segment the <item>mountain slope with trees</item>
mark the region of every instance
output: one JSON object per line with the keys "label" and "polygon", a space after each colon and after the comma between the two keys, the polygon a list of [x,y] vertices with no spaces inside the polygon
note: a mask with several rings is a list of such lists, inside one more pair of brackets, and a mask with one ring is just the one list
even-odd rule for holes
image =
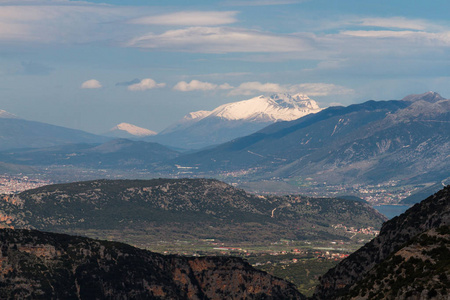
{"label": "mountain slope with trees", "polygon": [[403,214],[383,224],[379,236],[358,250],[329,271],[322,277],[314,295],[315,299],[448,299],[447,289],[450,270],[450,185],[442,190],[409,209]]}
{"label": "mountain slope with trees", "polygon": [[0,229],[0,259],[2,266],[0,270],[0,298],[5,299],[31,298],[36,299],[218,299],[232,298],[261,299],[305,299],[292,284],[255,269],[239,258],[227,257],[205,257],[199,258],[175,256],[166,256],[115,242],[100,241],[87,238],[35,231]]}
{"label": "mountain slope with trees", "polygon": [[99,180],[47,186],[23,192],[17,195],[4,195],[0,200],[1,227],[30,228],[49,231],[70,232],[97,232],[119,231],[127,238],[134,235],[144,235],[153,240],[174,240],[187,238],[200,239],[216,238],[225,241],[260,243],[265,244],[278,241],[282,238],[294,240],[334,240],[348,240],[353,235],[343,229],[332,227],[338,224],[356,228],[377,228],[387,219],[367,204],[359,201],[329,198],[320,199],[298,196],[255,196],[216,180],[200,179],[156,179],[152,180]]}

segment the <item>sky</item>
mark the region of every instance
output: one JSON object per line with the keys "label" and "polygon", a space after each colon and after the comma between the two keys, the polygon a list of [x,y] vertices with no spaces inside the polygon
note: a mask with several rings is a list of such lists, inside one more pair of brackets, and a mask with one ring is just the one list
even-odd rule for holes
{"label": "sky", "polygon": [[191,111],[211,110],[222,104],[280,92],[307,94],[322,107],[359,103],[369,100],[402,99],[405,95],[435,91],[450,99],[450,0],[419,1],[405,0],[375,1],[347,0],[211,0],[189,1],[124,0],[104,1],[32,0],[0,0],[0,108],[23,118],[102,134],[122,121],[159,132]]}

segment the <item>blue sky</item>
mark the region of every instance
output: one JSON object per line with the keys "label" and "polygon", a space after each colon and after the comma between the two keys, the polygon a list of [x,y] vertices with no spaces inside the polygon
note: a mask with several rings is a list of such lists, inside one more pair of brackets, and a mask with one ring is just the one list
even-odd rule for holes
{"label": "blue sky", "polygon": [[445,97],[450,97],[450,23],[448,19],[449,1],[403,1],[267,0],[171,1],[134,0],[128,1],[0,0],[0,108],[25,118],[98,133],[104,132],[120,122],[127,122],[159,132],[191,111],[212,109],[222,104],[277,92],[306,93],[323,107],[339,103],[346,105],[372,99],[381,100],[400,99],[409,94],[436,91]]}

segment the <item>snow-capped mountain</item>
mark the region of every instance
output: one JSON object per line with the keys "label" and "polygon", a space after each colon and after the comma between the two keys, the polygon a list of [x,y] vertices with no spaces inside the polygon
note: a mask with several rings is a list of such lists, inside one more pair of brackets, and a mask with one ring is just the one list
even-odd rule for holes
{"label": "snow-capped mountain", "polygon": [[315,113],[322,110],[314,100],[310,99],[307,95],[301,94],[291,95],[284,93],[276,94],[269,97],[263,95],[246,100],[224,104],[211,111],[205,111],[203,110],[189,113],[177,122],[161,132],[160,134],[165,134],[193,124],[203,119],[210,117],[214,117],[229,120],[245,120],[251,122],[268,122],[289,121],[294,120],[311,113]]}
{"label": "snow-capped mountain", "polygon": [[13,119],[19,118],[17,116],[4,110],[0,110],[0,118],[4,118]]}
{"label": "snow-capped mountain", "polygon": [[259,96],[246,100],[224,104],[211,111],[201,111],[191,112],[174,124],[165,129],[160,134],[150,139],[158,142],[175,147],[188,148],[194,149],[225,142],[235,138],[253,133],[273,123],[281,121],[289,121],[297,119],[311,113],[315,113],[322,110],[315,101],[303,94],[290,95],[283,93],[270,96]]}
{"label": "snow-capped mountain", "polygon": [[211,112],[212,111],[206,111],[202,110],[200,111],[192,112],[183,117],[182,122],[194,122],[204,118],[204,117],[208,116]]}
{"label": "snow-capped mountain", "polygon": [[427,182],[440,185],[448,182],[450,166],[450,101],[435,93],[424,94],[406,96],[406,100],[370,101],[345,107],[330,107],[316,114],[288,122],[281,122],[270,125],[254,134],[239,138],[219,146],[182,156],[172,163],[184,166],[194,166],[203,172],[227,172],[256,169],[251,176],[258,179],[308,177],[317,182],[326,182],[330,184],[376,184],[394,180],[404,185],[412,183]]}
{"label": "snow-capped mountain", "polygon": [[256,97],[251,99],[222,105],[212,111],[208,116],[218,117],[230,120],[245,120],[259,122],[266,122],[289,121],[297,119],[310,113],[314,113],[321,110],[315,101],[303,94],[299,94],[292,96],[288,94],[276,94],[269,97],[263,96]]}
{"label": "snow-capped mountain", "polygon": [[139,138],[156,135],[157,133],[153,131],[127,123],[120,123],[108,131],[105,135],[123,138]]}

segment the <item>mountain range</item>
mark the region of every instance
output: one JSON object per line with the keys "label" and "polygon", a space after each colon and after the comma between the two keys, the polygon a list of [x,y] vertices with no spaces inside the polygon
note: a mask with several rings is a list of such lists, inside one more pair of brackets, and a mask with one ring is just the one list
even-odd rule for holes
{"label": "mountain range", "polygon": [[345,107],[330,107],[317,113],[308,115],[293,121],[275,123],[255,133],[203,151],[181,156],[175,160],[175,164],[187,167],[195,167],[195,172],[213,173],[236,172],[249,173],[250,180],[277,178],[293,178],[303,182],[307,178],[331,184],[354,183],[378,183],[393,180],[400,180],[404,182],[439,182],[449,177],[450,159],[450,101],[433,92],[410,96],[402,100],[380,101],[370,101]]}
{"label": "mountain range", "polygon": [[0,151],[4,150],[26,148],[37,148],[54,146],[72,143],[97,143],[104,142],[110,139],[106,137],[93,134],[79,130],[71,129],[59,126],[52,125],[40,122],[25,120],[2,110],[0,113]]}
{"label": "mountain range", "polygon": [[211,111],[199,111],[190,113],[176,123],[170,126],[158,134],[154,131],[128,123],[120,123],[102,135],[96,135],[79,130],[71,129],[39,122],[24,120],[4,110],[0,110],[0,150],[27,148],[38,148],[62,145],[70,143],[101,143],[113,138],[123,138],[156,142],[176,148],[183,149],[196,149],[222,143],[237,137],[247,135],[275,122],[297,119],[310,113],[314,113],[321,110],[315,101],[302,94],[293,95],[283,94],[275,94],[270,97],[260,96],[247,100],[224,104]]}
{"label": "mountain range", "polygon": [[142,170],[152,168],[154,164],[163,162],[177,157],[179,153],[166,147],[156,143],[140,141],[134,141],[126,139],[114,139],[101,144],[83,143],[73,143],[56,146],[34,149],[25,149],[9,150],[0,152],[0,161],[18,165],[45,166],[59,165],[57,166],[69,165],[84,168],[117,169],[119,170],[136,168]]}
{"label": "mountain range", "polygon": [[[294,110],[300,113],[318,109],[316,103],[305,96],[274,95],[270,97],[260,97],[224,105],[210,112],[196,112],[171,129],[145,139],[180,133],[177,139],[183,143],[198,134],[203,139],[214,141],[213,134],[221,135],[221,129],[229,130],[228,124],[235,124],[234,134],[240,134],[238,129],[261,125],[270,119],[271,124],[256,132],[207,149],[182,153],[151,142],[131,140],[115,140],[65,128],[23,120],[2,112],[5,117],[0,119],[0,131],[5,131],[1,138],[3,142],[0,146],[0,162],[17,165],[12,169],[20,169],[22,164],[40,167],[69,165],[84,168],[99,168],[116,169],[121,172],[132,169],[147,171],[162,176],[204,176],[220,178],[232,182],[258,182],[270,180],[286,180],[300,186],[325,182],[329,185],[378,184],[392,182],[402,185],[436,186],[431,190],[425,190],[415,198],[418,202],[422,196],[435,191],[450,178],[450,134],[450,101],[433,92],[423,94],[411,95],[401,100],[369,101],[344,107],[330,107],[290,121],[280,121],[282,117],[295,118]],[[145,132],[130,125],[122,128],[139,132]],[[256,103],[263,104],[258,111]],[[197,132],[195,128],[204,128]],[[28,149],[10,149],[23,147]],[[240,126],[241,121],[247,125]]]}
{"label": "mountain range", "polygon": [[292,95],[279,93],[269,97],[265,96],[260,96],[245,100],[222,105],[211,111],[202,111],[192,112],[188,114],[178,122],[170,126],[155,136],[149,138],[148,140],[175,147],[189,149],[197,149],[226,142],[238,137],[248,135],[276,122],[294,120],[311,113],[315,113],[321,110],[315,101],[305,95],[301,94]]}

